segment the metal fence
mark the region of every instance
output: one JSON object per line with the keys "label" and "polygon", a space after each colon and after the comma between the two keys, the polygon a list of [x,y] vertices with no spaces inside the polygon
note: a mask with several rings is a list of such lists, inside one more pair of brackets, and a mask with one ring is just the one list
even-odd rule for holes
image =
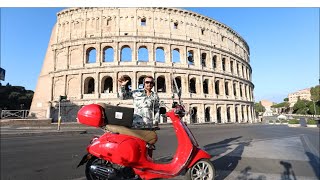
{"label": "metal fence", "polygon": [[29,114],[29,110],[1,110],[1,119],[23,119],[27,118]]}

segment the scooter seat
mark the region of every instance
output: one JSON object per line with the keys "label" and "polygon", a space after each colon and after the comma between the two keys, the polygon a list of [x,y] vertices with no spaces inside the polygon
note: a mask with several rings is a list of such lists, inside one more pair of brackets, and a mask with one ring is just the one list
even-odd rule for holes
{"label": "scooter seat", "polygon": [[122,126],[114,125],[106,125],[105,130],[115,133],[123,134],[136,137],[141,139],[152,145],[156,143],[157,141],[157,135],[155,131],[149,130],[142,130],[130,129],[126,127]]}

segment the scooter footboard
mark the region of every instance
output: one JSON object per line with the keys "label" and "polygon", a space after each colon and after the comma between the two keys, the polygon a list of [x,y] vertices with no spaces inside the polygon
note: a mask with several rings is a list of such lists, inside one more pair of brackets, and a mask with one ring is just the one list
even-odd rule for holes
{"label": "scooter footboard", "polygon": [[198,149],[198,150],[195,155],[191,162],[189,163],[188,168],[192,167],[193,165],[201,159],[209,159],[209,160],[211,159],[211,155],[209,154],[205,151],[201,149]]}

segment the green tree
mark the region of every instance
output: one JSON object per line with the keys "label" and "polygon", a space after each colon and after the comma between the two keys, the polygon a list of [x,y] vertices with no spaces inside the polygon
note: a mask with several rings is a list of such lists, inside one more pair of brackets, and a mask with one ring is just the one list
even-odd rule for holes
{"label": "green tree", "polygon": [[305,100],[301,100],[299,97],[298,100],[294,105],[293,108],[293,113],[296,114],[311,114],[310,112],[310,108],[309,108],[311,101]]}
{"label": "green tree", "polygon": [[262,106],[261,102],[257,103],[254,104],[255,110],[257,113],[262,112],[266,111],[265,110],[265,108],[266,107]]}
{"label": "green tree", "polygon": [[285,99],[282,101],[287,102],[290,100],[288,98],[283,98]]}
{"label": "green tree", "polygon": [[310,91],[311,95],[311,99],[316,102],[320,101],[320,85],[318,85],[316,86],[311,88]]}

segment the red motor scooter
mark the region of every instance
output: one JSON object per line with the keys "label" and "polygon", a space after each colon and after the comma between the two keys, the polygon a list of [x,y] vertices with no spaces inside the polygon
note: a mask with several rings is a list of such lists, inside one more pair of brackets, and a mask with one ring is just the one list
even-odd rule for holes
{"label": "red motor scooter", "polygon": [[85,172],[87,179],[91,180],[100,179],[146,179],[169,178],[184,174],[187,179],[213,180],[215,176],[215,170],[213,165],[210,161],[211,155],[200,148],[192,133],[182,119],[185,114],[184,107],[176,102],[171,110],[166,113],[165,109],[161,108],[160,113],[165,113],[171,120],[176,134],[178,145],[172,160],[167,163],[156,163],[151,157],[157,137],[154,130],[137,130],[115,125],[105,125],[103,122],[104,116],[102,106],[95,104],[88,105],[81,108],[78,113],[78,122],[88,125],[98,127],[105,127],[106,133],[99,137],[94,137],[87,148],[88,154],[85,155],[77,167],[87,163]]}

